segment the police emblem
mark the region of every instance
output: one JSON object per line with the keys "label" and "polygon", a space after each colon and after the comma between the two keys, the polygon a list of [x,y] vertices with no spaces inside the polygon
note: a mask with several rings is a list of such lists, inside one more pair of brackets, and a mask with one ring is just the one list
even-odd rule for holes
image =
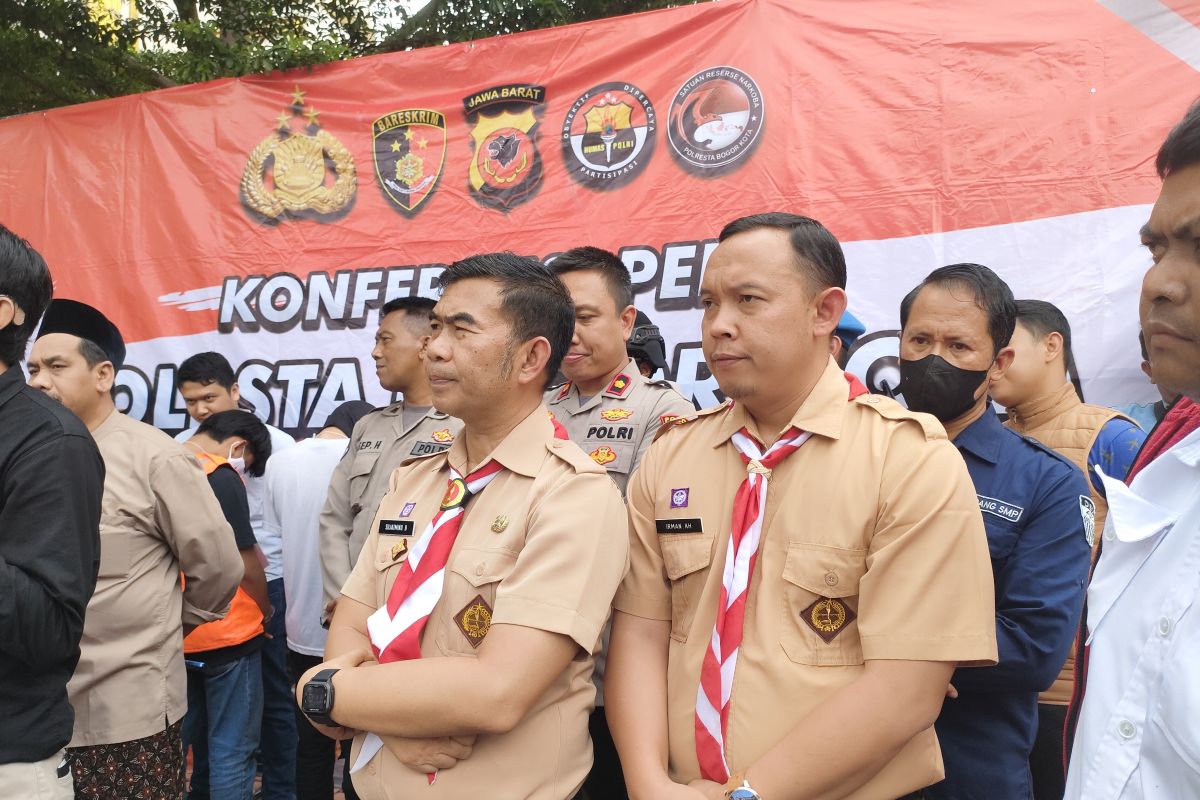
{"label": "police emblem", "polygon": [[[277,220],[284,215],[311,216],[328,221],[348,210],[356,194],[357,180],[353,158],[343,143],[319,126],[319,112],[310,104],[304,104],[304,92],[297,86],[291,95],[292,102],[277,117],[276,131],[261,141],[250,153],[240,183],[241,200],[247,208],[271,220]],[[299,116],[308,121],[299,129],[292,128],[292,120]]]}
{"label": "police emblem", "polygon": [[1094,546],[1095,542],[1096,512],[1096,506],[1090,497],[1081,495],[1079,499],[1080,512],[1083,520],[1085,536],[1089,546]]}
{"label": "police emblem", "polygon": [[469,185],[477,201],[482,205],[506,211],[529,199],[540,186],[542,175],[541,158],[536,146],[539,117],[545,98],[545,87],[527,84],[509,84],[480,91],[462,100],[469,125],[474,153],[468,172]]}
{"label": "police emblem", "polygon": [[626,184],[644,169],[653,151],[657,122],[654,108],[647,95],[634,85],[623,82],[609,82],[594,87],[576,99],[564,119],[561,138],[564,160],[575,180],[592,189],[609,189]]}
{"label": "police emblem", "polygon": [[627,409],[607,409],[600,412],[601,418],[607,421],[620,421],[631,418],[634,412]]}
{"label": "police emblem", "polygon": [[490,629],[492,617],[492,609],[480,594],[473,599],[456,614],[453,618],[461,631],[473,648],[477,648],[482,642]]}
{"label": "police emblem", "polygon": [[386,114],[372,123],[374,161],[377,179],[386,199],[405,213],[413,213],[434,191],[443,167],[446,147],[446,124],[444,115],[436,111],[425,109],[405,109]]}
{"label": "police emblem", "polygon": [[588,455],[598,464],[602,466],[606,465],[616,460],[617,456],[615,452],[608,446],[600,446],[594,450]]}
{"label": "police emblem", "polygon": [[433,432],[430,438],[439,443],[445,443],[454,441],[454,436],[448,428]]}
{"label": "police emblem", "polygon": [[831,642],[852,622],[856,619],[856,614],[845,603],[838,599],[821,597],[801,612],[801,617],[818,636],[827,643]]}
{"label": "police emblem", "polygon": [[726,65],[700,71],[687,80],[675,94],[669,114],[668,139],[676,155],[689,170],[703,174],[732,164],[747,155],[756,144],[763,127],[764,111],[763,97],[757,85],[751,77],[739,69]]}

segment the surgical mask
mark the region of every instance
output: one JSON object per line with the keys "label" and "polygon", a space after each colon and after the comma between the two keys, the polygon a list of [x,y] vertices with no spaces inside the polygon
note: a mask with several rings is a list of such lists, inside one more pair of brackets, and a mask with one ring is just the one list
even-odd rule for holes
{"label": "surgical mask", "polygon": [[900,361],[900,382],[898,388],[910,410],[929,413],[945,423],[955,419],[969,411],[976,401],[975,393],[987,378],[988,370],[967,370],[955,366],[939,356],[931,354],[917,361]]}
{"label": "surgical mask", "polygon": [[[236,445],[230,447],[226,460],[238,473],[238,474],[244,478],[246,477],[246,465],[244,457],[235,457],[233,454]],[[244,445],[243,450],[244,453]]]}

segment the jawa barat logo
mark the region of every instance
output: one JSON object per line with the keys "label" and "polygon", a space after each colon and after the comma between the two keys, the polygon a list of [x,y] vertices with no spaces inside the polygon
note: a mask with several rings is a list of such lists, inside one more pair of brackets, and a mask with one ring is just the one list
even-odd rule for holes
{"label": "jawa barat logo", "polygon": [[[355,166],[351,154],[339,140],[319,126],[319,113],[314,106],[304,104],[304,92],[297,86],[291,95],[292,102],[277,116],[277,129],[251,151],[243,173],[240,187],[243,202],[248,208],[269,219],[276,220],[285,215],[328,217],[347,210],[355,196],[357,183]],[[296,116],[308,121],[298,130],[292,127]]]}
{"label": "jawa barat logo", "polygon": [[376,119],[372,126],[374,160],[377,178],[385,196],[391,203],[406,213],[413,213],[434,191],[443,167],[446,144],[446,124],[444,115],[439,112],[425,109],[407,109],[393,112]]}
{"label": "jawa barat logo", "polygon": [[464,110],[471,129],[473,156],[468,173],[469,185],[479,204],[507,211],[530,198],[541,184],[542,164],[536,144],[539,119],[545,97],[545,87],[526,84],[510,84],[480,91],[464,99]]}
{"label": "jawa barat logo", "polygon": [[564,160],[574,178],[586,186],[597,189],[615,188],[628,182],[645,168],[653,149],[657,120],[654,108],[647,95],[634,85],[622,82],[611,82],[598,85],[576,99],[565,117],[562,128],[562,143]]}

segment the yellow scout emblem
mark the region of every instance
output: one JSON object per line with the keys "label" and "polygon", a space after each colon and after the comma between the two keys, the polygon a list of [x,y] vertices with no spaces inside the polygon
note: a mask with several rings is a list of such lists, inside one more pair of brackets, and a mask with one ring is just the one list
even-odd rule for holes
{"label": "yellow scout emblem", "polygon": [[443,510],[455,507],[461,503],[465,498],[467,494],[467,487],[462,479],[454,479],[449,484],[441,502],[441,507]]}
{"label": "yellow scout emblem", "polygon": [[603,466],[615,461],[617,457],[615,452],[609,446],[601,446],[594,450],[588,455],[598,464]]}
{"label": "yellow scout emblem", "polygon": [[619,421],[631,418],[634,412],[630,410],[617,408],[618,409],[610,409],[602,411],[600,415],[603,420],[610,421]]}
{"label": "yellow scout emblem", "polygon": [[408,548],[407,539],[402,539],[393,545],[391,549],[391,557],[393,561],[397,560],[407,552]]}
{"label": "yellow scout emblem", "polygon": [[841,633],[856,617],[853,611],[839,599],[821,597],[801,613],[802,618],[817,635],[828,644]]}
{"label": "yellow scout emblem", "polygon": [[489,631],[492,617],[492,609],[480,594],[475,597],[455,615],[454,619],[459,629],[473,648],[477,648]]}
{"label": "yellow scout emblem", "polygon": [[508,527],[508,518],[504,515],[500,515],[496,517],[491,526],[491,530],[496,533],[501,533]]}
{"label": "yellow scout emblem", "polygon": [[448,428],[446,428],[432,433],[431,438],[435,441],[441,443],[451,442],[454,440],[454,436]]}
{"label": "yellow scout emblem", "polygon": [[[355,196],[357,184],[356,169],[350,152],[339,140],[320,127],[316,109],[303,103],[304,93],[297,88],[291,95],[292,101],[277,118],[277,130],[259,143],[249,155],[240,184],[243,203],[252,210],[270,219],[277,219],[286,214],[294,215],[312,212],[318,215],[329,215],[346,210]],[[292,120],[299,115],[308,121],[298,131],[292,127]],[[327,185],[329,176],[334,179]]]}

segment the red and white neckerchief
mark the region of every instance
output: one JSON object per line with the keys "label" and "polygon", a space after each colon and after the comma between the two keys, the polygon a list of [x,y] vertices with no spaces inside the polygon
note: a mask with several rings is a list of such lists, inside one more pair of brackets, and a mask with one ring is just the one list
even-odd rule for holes
{"label": "red and white neckerchief", "polygon": [[728,542],[716,619],[709,647],[705,652],[697,695],[695,721],[696,750],[701,773],[704,779],[723,784],[728,780],[730,773],[725,757],[724,738],[728,722],[730,698],[740,645],[743,637],[745,609],[749,586],[761,538],[763,512],[766,506],[769,481],[772,469],[803,445],[811,435],[792,426],[764,453],[760,444],[743,428],[730,439],[747,465],[747,475],[739,487],[734,502],[731,534]]}
{"label": "red and white neckerchief", "polygon": [[[450,479],[439,510],[402,564],[384,605],[368,618],[367,626],[372,648],[380,664],[421,657],[420,638],[429,616],[441,596],[448,559],[459,530],[467,501],[480,492],[505,468],[498,462],[491,460],[465,477],[450,465]],[[374,734],[368,734],[352,771],[356,771],[370,761],[382,746],[382,740]],[[430,773],[428,782],[433,783],[436,773]]]}

